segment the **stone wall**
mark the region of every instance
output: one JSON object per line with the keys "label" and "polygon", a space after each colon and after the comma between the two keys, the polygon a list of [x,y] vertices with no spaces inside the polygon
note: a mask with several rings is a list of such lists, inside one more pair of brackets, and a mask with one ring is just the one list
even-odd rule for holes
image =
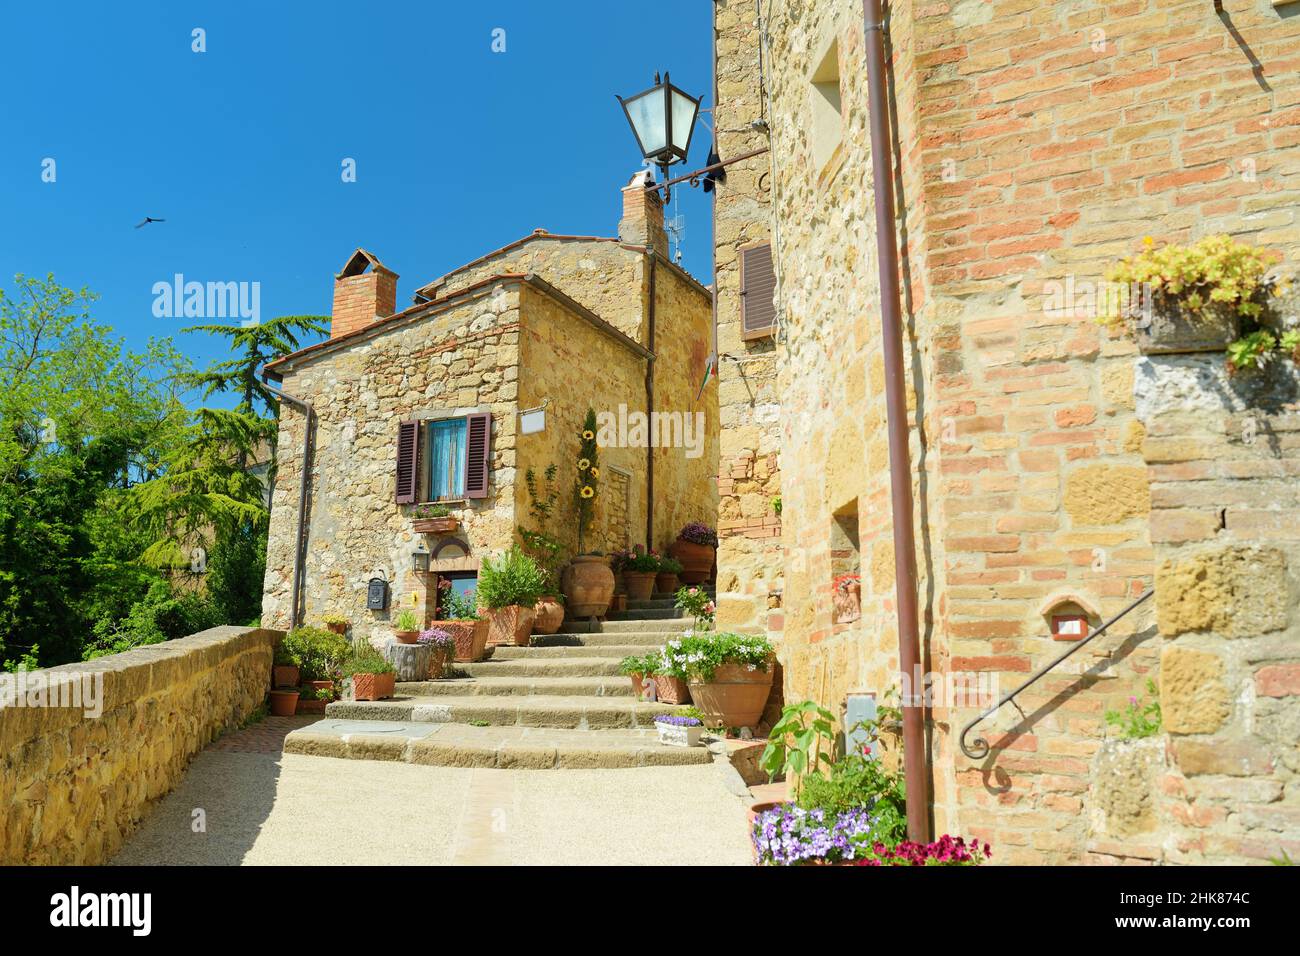
{"label": "stone wall", "polygon": [[1160,693],[1168,753],[1157,777],[1155,811],[1138,845],[1106,847],[1111,854],[1180,863],[1258,863],[1287,854],[1300,859],[1300,532],[1300,374],[1290,361],[1229,376],[1219,355],[1150,357],[1138,366],[1138,411],[1148,432],[1142,448],[1150,469],[1153,527],[1160,528],[1155,586],[1160,639]]}
{"label": "stone wall", "polygon": [[187,637],[81,663],[32,672],[25,679],[93,681],[103,712],[89,717],[84,707],[0,706],[0,864],[91,865],[107,862],[136,828],[152,804],[176,786],[191,758],[224,732],[240,725],[264,700],[269,689],[273,647],[279,632],[222,626]]}
{"label": "stone wall", "polygon": [[[776,372],[781,335],[746,340],[742,330],[740,250],[772,239],[770,197],[772,156],[763,154],[727,166],[726,181],[717,185],[714,199],[718,353],[728,357],[719,361],[717,390],[721,428],[718,470],[718,627],[727,630],[761,633],[778,640],[783,626],[781,603],[784,583],[781,550],[781,521],[772,501],[780,495],[780,400]],[[717,82],[717,100],[714,118],[720,155],[726,160],[770,145],[767,135],[752,124],[765,118],[759,69],[759,32],[754,4],[748,0],[719,0],[714,6]]]}

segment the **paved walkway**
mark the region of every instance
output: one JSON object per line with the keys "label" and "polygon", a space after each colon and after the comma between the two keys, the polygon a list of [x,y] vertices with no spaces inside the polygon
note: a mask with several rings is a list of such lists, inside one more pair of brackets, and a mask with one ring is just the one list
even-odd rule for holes
{"label": "paved walkway", "polygon": [[340,759],[280,752],[284,735],[304,723],[303,718],[269,719],[224,738],[196,758],[179,787],[155,807],[141,828],[112,861],[116,864],[243,865],[297,864],[536,865],[554,864],[747,865],[750,861],[743,799],[729,789],[721,768],[711,764],[610,770],[498,770],[419,766],[400,762]]}

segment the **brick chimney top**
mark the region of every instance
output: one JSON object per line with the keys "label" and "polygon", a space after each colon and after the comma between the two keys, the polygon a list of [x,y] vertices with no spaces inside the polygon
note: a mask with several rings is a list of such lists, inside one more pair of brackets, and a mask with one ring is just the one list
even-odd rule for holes
{"label": "brick chimney top", "polygon": [[379,318],[387,317],[395,313],[397,274],[383,265],[377,256],[359,247],[335,276],[330,338],[336,338],[367,326]]}
{"label": "brick chimney top", "polygon": [[622,218],[619,223],[618,236],[624,243],[651,247],[667,259],[668,253],[668,239],[664,224],[663,206],[659,191],[646,189],[654,183],[652,172],[642,169],[636,173],[622,190]]}

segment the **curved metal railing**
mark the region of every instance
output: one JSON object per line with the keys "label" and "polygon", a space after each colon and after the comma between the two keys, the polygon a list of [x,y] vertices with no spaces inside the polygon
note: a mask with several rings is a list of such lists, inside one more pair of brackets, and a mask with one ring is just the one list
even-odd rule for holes
{"label": "curved metal railing", "polygon": [[959,740],[960,749],[969,759],[978,760],[988,755],[991,747],[983,737],[976,737],[969,746],[965,739],[975,725],[987,718],[1070,656],[1107,631],[1109,627],[1154,595],[1154,588],[1148,590],[1103,624],[1086,638],[1078,642],[993,705],[963,727]]}

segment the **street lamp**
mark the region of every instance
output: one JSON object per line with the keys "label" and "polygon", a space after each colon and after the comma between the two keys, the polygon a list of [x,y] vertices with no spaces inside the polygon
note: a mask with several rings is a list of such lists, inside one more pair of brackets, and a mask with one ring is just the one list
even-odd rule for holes
{"label": "street lamp", "polygon": [[[672,163],[686,160],[701,100],[690,96],[670,83],[669,74],[664,72],[662,82],[656,72],[653,87],[627,98],[617,97],[625,113],[644,157],[660,167],[667,181],[667,169]],[[665,187],[665,202],[669,196]]]}

